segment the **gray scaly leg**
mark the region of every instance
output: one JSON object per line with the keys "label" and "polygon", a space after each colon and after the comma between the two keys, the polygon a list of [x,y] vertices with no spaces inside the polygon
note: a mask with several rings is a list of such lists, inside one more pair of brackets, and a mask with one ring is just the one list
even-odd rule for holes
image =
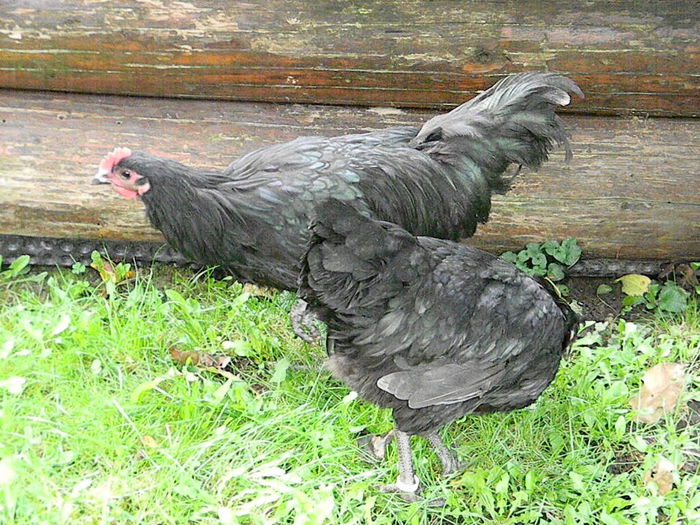
{"label": "gray scaly leg", "polygon": [[412,453],[410,445],[410,435],[395,428],[394,433],[397,443],[399,460],[398,461],[399,475],[397,481],[392,484],[380,486],[379,489],[383,492],[398,492],[404,500],[411,502],[419,501],[418,495],[420,482],[414,472],[412,460]]}
{"label": "gray scaly leg", "polygon": [[319,344],[321,338],[321,334],[318,328],[314,323],[318,320],[316,316],[308,307],[307,303],[299,298],[292,308],[290,314],[294,333],[300,338],[306,342],[312,344]]}
{"label": "gray scaly leg", "polygon": [[464,463],[460,462],[446,446],[441,438],[435,430],[421,434],[432,446],[441,462],[444,476],[448,476],[464,469],[465,467]]}

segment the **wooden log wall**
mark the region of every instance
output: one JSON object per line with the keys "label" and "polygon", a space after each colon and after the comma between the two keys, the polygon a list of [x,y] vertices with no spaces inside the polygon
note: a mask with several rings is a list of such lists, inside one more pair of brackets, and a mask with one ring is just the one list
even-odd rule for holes
{"label": "wooden log wall", "polygon": [[[0,91],[0,182],[0,234],[138,241],[160,240],[160,234],[149,227],[140,202],[123,200],[108,187],[89,184],[101,157],[116,146],[144,149],[201,167],[222,168],[238,155],[258,147],[304,135],[331,135],[421,123],[433,113],[380,108],[265,104],[60,94]],[[566,115],[565,121],[572,133],[573,161],[567,166],[561,153],[554,155],[538,172],[522,171],[508,195],[495,197],[491,221],[480,230],[473,243],[494,252],[521,248],[526,242],[573,236],[578,238],[588,257],[700,260],[700,120],[670,119],[614,118]]]}
{"label": "wooden log wall", "polygon": [[0,5],[0,87],[81,92],[224,99],[229,100],[442,108],[460,103],[509,73],[539,68],[567,73],[585,89],[588,98],[572,107],[574,112],[623,115],[696,116],[700,113],[698,74],[700,67],[700,2],[687,0],[551,1],[359,0],[355,1],[251,0],[245,2],[132,0],[1,0]]}

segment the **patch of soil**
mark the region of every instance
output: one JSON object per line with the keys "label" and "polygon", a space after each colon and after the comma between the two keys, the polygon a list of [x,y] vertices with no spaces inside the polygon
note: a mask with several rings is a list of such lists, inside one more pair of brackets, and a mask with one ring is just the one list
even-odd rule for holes
{"label": "patch of soil", "polygon": [[632,471],[641,465],[644,459],[644,455],[638,451],[633,449],[621,450],[615,451],[615,461],[608,465],[607,470],[610,473],[616,475]]}
{"label": "patch of soil", "polygon": [[[600,321],[613,320],[620,316],[624,295],[621,290],[621,283],[615,283],[612,278],[590,277],[573,277],[566,280],[565,284],[569,287],[570,295],[566,298],[570,301],[576,301],[582,308],[581,314],[584,320]],[[625,314],[625,320],[635,320],[652,315],[642,307],[637,306]],[[613,290],[608,293],[601,295],[597,294],[598,287],[603,284],[610,286]]]}

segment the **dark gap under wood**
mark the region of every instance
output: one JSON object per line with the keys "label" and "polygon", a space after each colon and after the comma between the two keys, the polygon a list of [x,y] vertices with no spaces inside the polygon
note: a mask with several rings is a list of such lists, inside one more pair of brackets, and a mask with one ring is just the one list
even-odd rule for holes
{"label": "dark gap under wood", "polygon": [[[91,253],[95,251],[115,262],[123,262],[132,263],[140,267],[155,263],[190,267],[198,269],[202,267],[193,263],[162,242],[138,242],[80,239],[43,238],[0,234],[0,254],[3,258],[3,263],[7,265],[23,255],[30,255],[30,264],[41,266],[55,266],[70,267],[77,262],[88,265],[91,261]],[[634,273],[656,276],[670,262],[687,262],[683,260],[666,261],[658,260],[632,260],[599,258],[600,259],[583,259],[565,270],[568,277],[616,277],[627,274]]]}

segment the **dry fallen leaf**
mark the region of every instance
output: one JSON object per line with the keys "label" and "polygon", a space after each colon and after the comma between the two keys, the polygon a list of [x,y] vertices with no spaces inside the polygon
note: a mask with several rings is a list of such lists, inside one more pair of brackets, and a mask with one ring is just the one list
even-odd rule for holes
{"label": "dry fallen leaf", "polygon": [[647,424],[653,424],[657,422],[666,414],[674,410],[684,385],[684,366],[679,363],[660,363],[647,370],[642,378],[643,385],[638,394],[629,400],[631,408],[637,412],[636,419]]}
{"label": "dry fallen leaf", "polygon": [[242,290],[243,293],[247,293],[254,297],[273,298],[277,292],[273,288],[259,286],[251,283],[244,283]]}
{"label": "dry fallen leaf", "polygon": [[104,259],[98,264],[93,263],[89,266],[97,271],[104,282],[110,282],[119,283],[133,278],[136,274],[135,270],[129,270],[122,276],[118,276],[115,267],[109,260]]}
{"label": "dry fallen leaf", "polygon": [[113,267],[111,263],[107,260],[103,260],[100,264],[93,263],[89,265],[99,273],[101,279],[106,282],[110,280],[111,276],[114,276],[115,272]]}
{"label": "dry fallen leaf", "polygon": [[169,350],[171,357],[176,361],[182,364],[187,364],[188,362],[191,364],[209,368],[213,368],[219,370],[224,370],[231,362],[231,358],[227,356],[215,356],[205,353],[190,351],[182,351],[172,346]]}
{"label": "dry fallen leaf", "polygon": [[657,464],[649,471],[645,473],[644,480],[645,484],[654,483],[657,485],[659,494],[663,495],[672,490],[676,476],[676,469],[675,465],[665,458],[661,458]]}
{"label": "dry fallen leaf", "polygon": [[148,448],[158,448],[159,446],[158,442],[153,437],[148,435],[145,435],[140,438],[142,445]]}
{"label": "dry fallen leaf", "polygon": [[638,274],[627,274],[615,280],[615,282],[621,282],[622,286],[622,292],[629,296],[641,296],[648,290],[651,279],[646,276]]}

